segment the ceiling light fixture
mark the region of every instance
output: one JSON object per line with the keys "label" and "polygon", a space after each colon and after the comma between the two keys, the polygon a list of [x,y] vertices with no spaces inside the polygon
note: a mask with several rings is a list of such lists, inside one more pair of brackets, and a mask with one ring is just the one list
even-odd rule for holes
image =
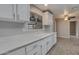
{"label": "ceiling light fixture", "polygon": [[68,17],[64,17],[66,18],[63,20],[67,21],[68,19]]}
{"label": "ceiling light fixture", "polygon": [[44,4],[44,6],[48,6],[48,4]]}
{"label": "ceiling light fixture", "polygon": [[68,15],[65,15],[65,16],[64,20],[67,21],[68,19]]}

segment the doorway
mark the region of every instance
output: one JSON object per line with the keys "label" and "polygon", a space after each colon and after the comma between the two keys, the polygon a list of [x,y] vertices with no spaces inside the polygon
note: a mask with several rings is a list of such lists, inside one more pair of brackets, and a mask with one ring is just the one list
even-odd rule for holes
{"label": "doorway", "polygon": [[70,38],[76,38],[76,21],[70,21]]}

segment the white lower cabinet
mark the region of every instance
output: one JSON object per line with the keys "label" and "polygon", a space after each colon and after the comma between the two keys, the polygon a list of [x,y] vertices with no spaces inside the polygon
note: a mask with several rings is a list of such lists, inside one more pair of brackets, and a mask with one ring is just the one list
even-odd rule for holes
{"label": "white lower cabinet", "polygon": [[52,40],[54,39],[50,38],[53,36],[50,36],[45,39],[46,43],[46,54],[48,52],[53,45]]}
{"label": "white lower cabinet", "polygon": [[52,34],[50,37],[49,35],[49,39],[48,39],[50,43],[49,44],[50,48],[49,46],[49,50],[54,44],[54,38]]}
{"label": "white lower cabinet", "polygon": [[48,52],[45,51],[47,50],[46,47],[46,43],[45,39],[41,41],[42,43],[42,55],[44,55]]}
{"label": "white lower cabinet", "polygon": [[33,43],[27,46],[26,47],[26,54],[29,55],[41,55],[41,43],[40,45],[41,41],[39,41],[34,43]]}
{"label": "white lower cabinet", "polygon": [[27,52],[27,55],[41,55],[41,48],[36,48],[38,49],[35,49],[31,51]]}
{"label": "white lower cabinet", "polygon": [[53,36],[54,39],[53,40],[54,45],[57,41],[57,37],[56,32]]}
{"label": "white lower cabinet", "polygon": [[50,39],[50,36],[45,38],[42,40],[42,55],[45,55],[53,45],[52,46],[51,40],[53,39]]}
{"label": "white lower cabinet", "polygon": [[25,48],[21,48],[19,49],[18,49],[14,51],[7,54],[8,55],[25,55]]}
{"label": "white lower cabinet", "polygon": [[57,40],[56,39],[56,35],[55,34],[50,36],[49,36],[42,39],[38,41],[32,43],[22,48],[16,50],[7,54],[8,55],[45,55],[51,48],[51,46],[52,48],[54,44],[55,44]]}
{"label": "white lower cabinet", "polygon": [[53,46],[56,42],[56,36],[50,35],[52,36],[49,36],[43,39],[42,42],[42,55],[45,55]]}

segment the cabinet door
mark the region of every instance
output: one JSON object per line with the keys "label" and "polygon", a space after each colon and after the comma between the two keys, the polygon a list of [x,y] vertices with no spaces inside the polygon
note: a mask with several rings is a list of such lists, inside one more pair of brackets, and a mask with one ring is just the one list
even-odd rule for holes
{"label": "cabinet door", "polygon": [[41,47],[40,46],[36,48],[31,51],[27,51],[26,54],[29,55],[41,55]]}
{"label": "cabinet door", "polygon": [[43,25],[52,25],[53,23],[53,15],[49,12],[47,11],[43,13]]}
{"label": "cabinet door", "polygon": [[53,15],[50,13],[48,13],[48,24],[53,25]]}
{"label": "cabinet door", "polygon": [[12,4],[0,4],[0,18],[11,18],[12,20],[13,16],[13,9]]}
{"label": "cabinet door", "polygon": [[43,21],[42,19],[43,25],[48,25],[48,12],[44,12],[43,15]]}
{"label": "cabinet door", "polygon": [[41,39],[42,45],[42,55],[45,55],[47,52],[46,41],[44,38],[42,41]]}
{"label": "cabinet door", "polygon": [[53,44],[56,44],[57,40],[57,36],[56,33],[54,33],[53,38]]}
{"label": "cabinet door", "polygon": [[42,42],[42,53],[43,55],[47,53],[54,44],[53,39],[53,35],[49,36],[43,39]]}
{"label": "cabinet door", "polygon": [[46,51],[48,52],[51,47],[51,41],[50,37],[47,37],[46,40]]}
{"label": "cabinet door", "polygon": [[54,41],[54,38],[52,34],[49,38],[50,40],[50,48],[48,49],[51,49],[53,47],[55,39]]}
{"label": "cabinet door", "polygon": [[49,51],[53,46],[56,42],[56,38],[55,35],[50,35],[52,36],[49,36],[46,42],[47,42],[46,46],[47,44],[47,51]]}
{"label": "cabinet door", "polygon": [[8,55],[25,55],[25,48],[20,48],[22,49],[18,49],[14,51],[7,54]]}
{"label": "cabinet door", "polygon": [[50,45],[50,41],[49,37],[47,37],[43,39],[42,42],[42,54],[44,55],[49,51]]}
{"label": "cabinet door", "polygon": [[26,47],[26,54],[29,55],[41,55],[41,42],[39,41],[37,42],[35,42],[27,46]]}
{"label": "cabinet door", "polygon": [[30,15],[30,5],[26,4],[20,4],[18,5],[17,6],[17,17],[20,21],[21,20],[29,21]]}

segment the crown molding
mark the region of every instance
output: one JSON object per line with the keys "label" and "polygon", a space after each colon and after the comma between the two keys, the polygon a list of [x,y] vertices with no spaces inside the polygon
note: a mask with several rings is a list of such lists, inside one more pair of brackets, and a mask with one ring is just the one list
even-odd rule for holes
{"label": "crown molding", "polygon": [[45,10],[42,12],[48,12],[52,14],[54,13],[49,10]]}

